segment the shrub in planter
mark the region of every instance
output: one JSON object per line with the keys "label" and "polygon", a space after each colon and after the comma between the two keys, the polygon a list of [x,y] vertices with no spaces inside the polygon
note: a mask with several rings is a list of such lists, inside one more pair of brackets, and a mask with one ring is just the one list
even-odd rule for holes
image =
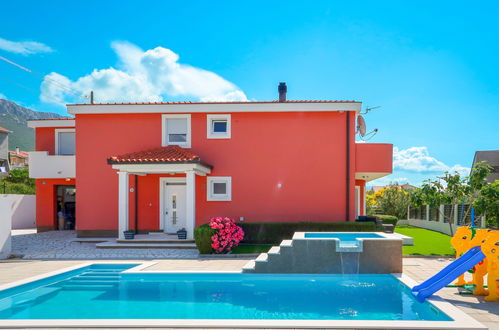
{"label": "shrub in planter", "polygon": [[397,222],[398,222],[398,218],[396,216],[388,215],[376,215],[376,218],[381,221],[382,221],[383,224],[391,224],[395,226],[396,226]]}
{"label": "shrub in planter", "polygon": [[215,230],[211,228],[208,224],[203,224],[203,225],[196,227],[194,231],[194,236],[196,245],[198,249],[201,254],[208,254],[212,253],[213,250],[211,246],[212,242],[212,241],[211,237],[215,234]]}
{"label": "shrub in planter", "polygon": [[232,247],[238,246],[240,241],[244,238],[244,232],[242,228],[235,224],[235,220],[227,217],[215,217],[210,220],[209,225],[211,228],[215,230],[215,234],[211,236],[212,242],[211,246],[213,249],[214,253],[218,254],[229,253],[232,249]]}

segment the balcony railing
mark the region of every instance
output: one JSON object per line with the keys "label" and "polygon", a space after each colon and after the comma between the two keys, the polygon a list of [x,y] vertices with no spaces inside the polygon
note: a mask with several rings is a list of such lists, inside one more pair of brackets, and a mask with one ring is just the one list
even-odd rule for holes
{"label": "balcony railing", "polygon": [[75,155],[49,155],[48,152],[42,151],[37,151],[35,152],[29,152],[29,173],[31,178],[75,178]]}

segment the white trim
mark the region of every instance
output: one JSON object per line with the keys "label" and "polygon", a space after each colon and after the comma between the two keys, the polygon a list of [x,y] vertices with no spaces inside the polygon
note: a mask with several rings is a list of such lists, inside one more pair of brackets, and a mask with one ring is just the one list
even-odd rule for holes
{"label": "white trim", "polygon": [[[162,146],[175,145],[182,146],[180,147],[186,148],[190,148],[191,146],[191,115],[189,114],[163,114],[162,117]],[[186,135],[187,135],[185,143],[173,143],[168,141],[166,132],[167,134],[166,120],[169,119],[187,119],[187,130]]]}
{"label": "white trim", "polygon": [[[55,129],[54,133],[55,143],[55,148],[54,153],[55,155],[59,155],[59,133],[71,133],[71,132],[76,134],[75,129],[73,128],[71,129]],[[75,146],[74,155],[76,154],[76,145]],[[75,143],[76,144],[76,140]]]}
{"label": "white trim", "polygon": [[364,182],[363,193],[363,215],[366,215],[366,187]]}
{"label": "white trim", "polygon": [[159,210],[159,229],[164,231],[166,229],[164,225],[165,221],[164,217],[165,213],[165,207],[164,203],[165,195],[166,183],[170,182],[175,183],[185,183],[187,178],[183,177],[160,177],[159,184],[160,193]]}
{"label": "white trim", "polygon": [[181,164],[183,163],[177,164],[174,163],[170,164],[113,164],[112,168],[117,170],[137,173],[154,174],[152,173],[161,174],[183,174],[187,171],[192,170],[198,175],[204,176],[211,173],[211,169],[201,164],[194,163]]}
{"label": "white trim", "polygon": [[45,127],[75,127],[75,120],[64,120],[58,119],[60,120],[28,120],[27,122],[27,126],[32,128]]}
{"label": "white trim", "polygon": [[196,196],[195,192],[196,180],[196,175],[194,171],[186,171],[186,196],[185,194],[186,201],[186,213],[185,211],[186,219],[186,223],[187,239],[194,239],[195,218],[196,210]]}
{"label": "white trim", "polygon": [[[210,139],[230,139],[231,137],[231,115],[229,114],[209,114],[208,113],[206,123],[207,121],[207,138]],[[227,123],[227,131],[222,133],[212,132],[213,124],[212,126],[213,121],[226,121]]]}
{"label": "white trim", "polygon": [[355,175],[355,179],[358,180],[363,180],[366,182],[367,182],[386,176],[392,174],[391,172],[356,172]]}
{"label": "white trim", "polygon": [[[232,178],[228,176],[224,177],[217,176],[217,177],[213,176],[209,176],[208,178],[207,176],[207,201],[231,201],[232,199]],[[226,183],[226,194],[224,195],[217,195],[213,194],[212,190],[213,190],[212,184],[216,182],[218,183],[221,182]]]}
{"label": "white trim", "polygon": [[128,104],[82,105],[67,105],[68,113],[73,114],[138,113],[226,113],[249,112],[313,112],[336,111],[353,111],[360,112],[362,103],[360,102],[317,102],[269,103],[244,102],[242,103],[204,103],[166,104]]}
{"label": "white trim", "polygon": [[124,239],[124,235],[123,231],[128,230],[129,226],[129,176],[128,172],[123,172],[121,171],[117,173],[118,175],[118,220],[119,230],[118,235],[119,239]]}

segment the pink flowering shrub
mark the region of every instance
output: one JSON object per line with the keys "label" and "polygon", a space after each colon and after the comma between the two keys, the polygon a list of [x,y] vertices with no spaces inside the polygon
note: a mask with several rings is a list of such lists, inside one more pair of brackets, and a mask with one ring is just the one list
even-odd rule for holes
{"label": "pink flowering shrub", "polygon": [[212,242],[211,246],[216,254],[221,254],[230,252],[233,247],[238,246],[239,242],[243,239],[244,235],[243,229],[235,224],[235,220],[227,217],[215,217],[210,220],[209,226],[215,230],[215,234],[211,236]]}

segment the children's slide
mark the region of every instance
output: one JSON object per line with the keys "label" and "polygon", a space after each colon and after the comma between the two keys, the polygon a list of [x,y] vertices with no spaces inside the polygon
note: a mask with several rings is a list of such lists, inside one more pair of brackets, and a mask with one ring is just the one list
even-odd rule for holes
{"label": "children's slide", "polygon": [[412,293],[418,301],[422,302],[427,298],[442,288],[448,285],[458,277],[482,261],[486,257],[481,250],[480,246],[476,246],[469,250],[438,273],[421,284],[416,286],[412,289]]}

